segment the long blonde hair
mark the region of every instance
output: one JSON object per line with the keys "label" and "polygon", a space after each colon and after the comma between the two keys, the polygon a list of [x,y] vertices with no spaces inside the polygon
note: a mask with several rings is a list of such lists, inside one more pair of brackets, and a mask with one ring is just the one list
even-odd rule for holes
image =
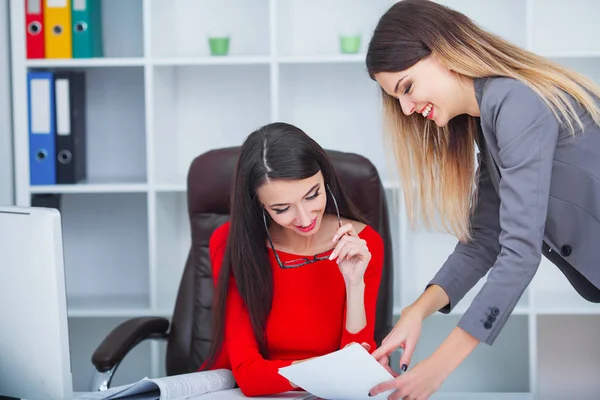
{"label": "long blonde hair", "polygon": [[[429,0],[403,0],[396,3],[381,17],[370,42],[367,57],[367,68],[372,80],[377,73],[403,71],[425,57],[432,55],[448,68],[461,76],[472,78],[499,76],[514,78],[527,85],[543,99],[560,122],[568,127],[573,134],[576,125],[583,130],[583,125],[570,101],[569,95],[587,110],[596,123],[600,126],[600,107],[593,96],[600,97],[600,87],[585,77],[545,58],[523,49],[481,28],[463,14]],[[455,117],[443,128],[417,114],[404,115],[397,100],[382,90],[384,128],[399,172],[410,221],[413,225],[418,207],[425,226],[429,227],[438,219],[443,229],[455,235],[463,242],[470,238],[470,218],[476,193],[475,158],[475,142],[477,135],[477,119],[466,114]]]}

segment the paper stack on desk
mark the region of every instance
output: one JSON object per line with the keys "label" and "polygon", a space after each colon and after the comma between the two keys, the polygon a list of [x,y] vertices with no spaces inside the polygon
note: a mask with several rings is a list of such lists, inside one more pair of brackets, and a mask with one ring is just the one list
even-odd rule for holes
{"label": "paper stack on desk", "polygon": [[393,376],[382,366],[359,344],[353,344],[338,351],[300,363],[279,369],[279,373],[293,383],[310,393],[323,399],[347,400],[374,399],[387,399],[393,390],[372,397],[368,395],[371,388],[382,382],[392,380]]}

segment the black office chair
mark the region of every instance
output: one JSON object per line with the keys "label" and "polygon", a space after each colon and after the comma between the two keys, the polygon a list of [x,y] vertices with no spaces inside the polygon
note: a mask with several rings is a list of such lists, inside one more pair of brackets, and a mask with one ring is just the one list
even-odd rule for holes
{"label": "black office chair", "polygon": [[[91,390],[102,390],[108,388],[115,371],[128,352],[143,340],[152,339],[167,340],[166,374],[170,376],[196,371],[208,357],[211,341],[211,314],[213,295],[213,280],[208,248],[209,240],[214,230],[229,219],[230,189],[240,147],[235,147],[210,151],[199,156],[192,162],[187,178],[187,196],[192,240],[191,247],[180,284],[171,324],[165,317],[143,317],[130,319],[117,326],[102,342],[93,353],[92,362],[96,369]],[[345,191],[371,226],[383,237],[385,249],[384,266],[377,304],[375,328],[375,340],[378,346],[393,327],[393,257],[386,196],[376,168],[370,161],[360,155],[335,151],[328,151]]]}

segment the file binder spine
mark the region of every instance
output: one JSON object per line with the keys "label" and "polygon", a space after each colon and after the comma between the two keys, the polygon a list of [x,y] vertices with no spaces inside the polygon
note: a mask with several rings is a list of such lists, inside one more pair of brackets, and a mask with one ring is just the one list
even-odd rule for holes
{"label": "file binder spine", "polygon": [[45,45],[43,24],[43,7],[42,0],[26,0],[26,15],[25,19],[26,25],[26,50],[27,58],[30,59],[44,58],[45,54],[44,49]]}
{"label": "file binder spine", "polygon": [[27,86],[28,94],[29,145],[30,155],[30,185],[52,185],[56,183],[56,171],[54,159],[55,149],[55,111],[54,106],[55,102],[54,95],[53,73],[49,72],[28,72]]}
{"label": "file binder spine", "polygon": [[76,183],[86,178],[86,139],[85,82],[85,72],[60,72],[55,75],[56,121],[56,181],[60,184],[67,184]]}
{"label": "file binder spine", "polygon": [[36,207],[53,208],[61,211],[61,194],[35,194],[31,196],[31,206]]}
{"label": "file binder spine", "polygon": [[72,42],[71,13],[70,0],[44,0],[44,28],[45,48],[46,58],[72,58]]}
{"label": "file binder spine", "polygon": [[73,51],[73,58],[82,58],[103,57],[102,35],[101,0],[72,0],[72,29]]}

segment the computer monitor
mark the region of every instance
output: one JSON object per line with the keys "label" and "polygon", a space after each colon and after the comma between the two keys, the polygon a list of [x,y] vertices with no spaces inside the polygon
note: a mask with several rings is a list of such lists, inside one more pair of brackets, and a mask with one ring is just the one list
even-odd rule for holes
{"label": "computer monitor", "polygon": [[61,221],[60,213],[56,209],[44,208],[0,207],[0,395],[29,400],[45,399],[50,400],[73,399],[73,393],[68,334],[68,326]]}

